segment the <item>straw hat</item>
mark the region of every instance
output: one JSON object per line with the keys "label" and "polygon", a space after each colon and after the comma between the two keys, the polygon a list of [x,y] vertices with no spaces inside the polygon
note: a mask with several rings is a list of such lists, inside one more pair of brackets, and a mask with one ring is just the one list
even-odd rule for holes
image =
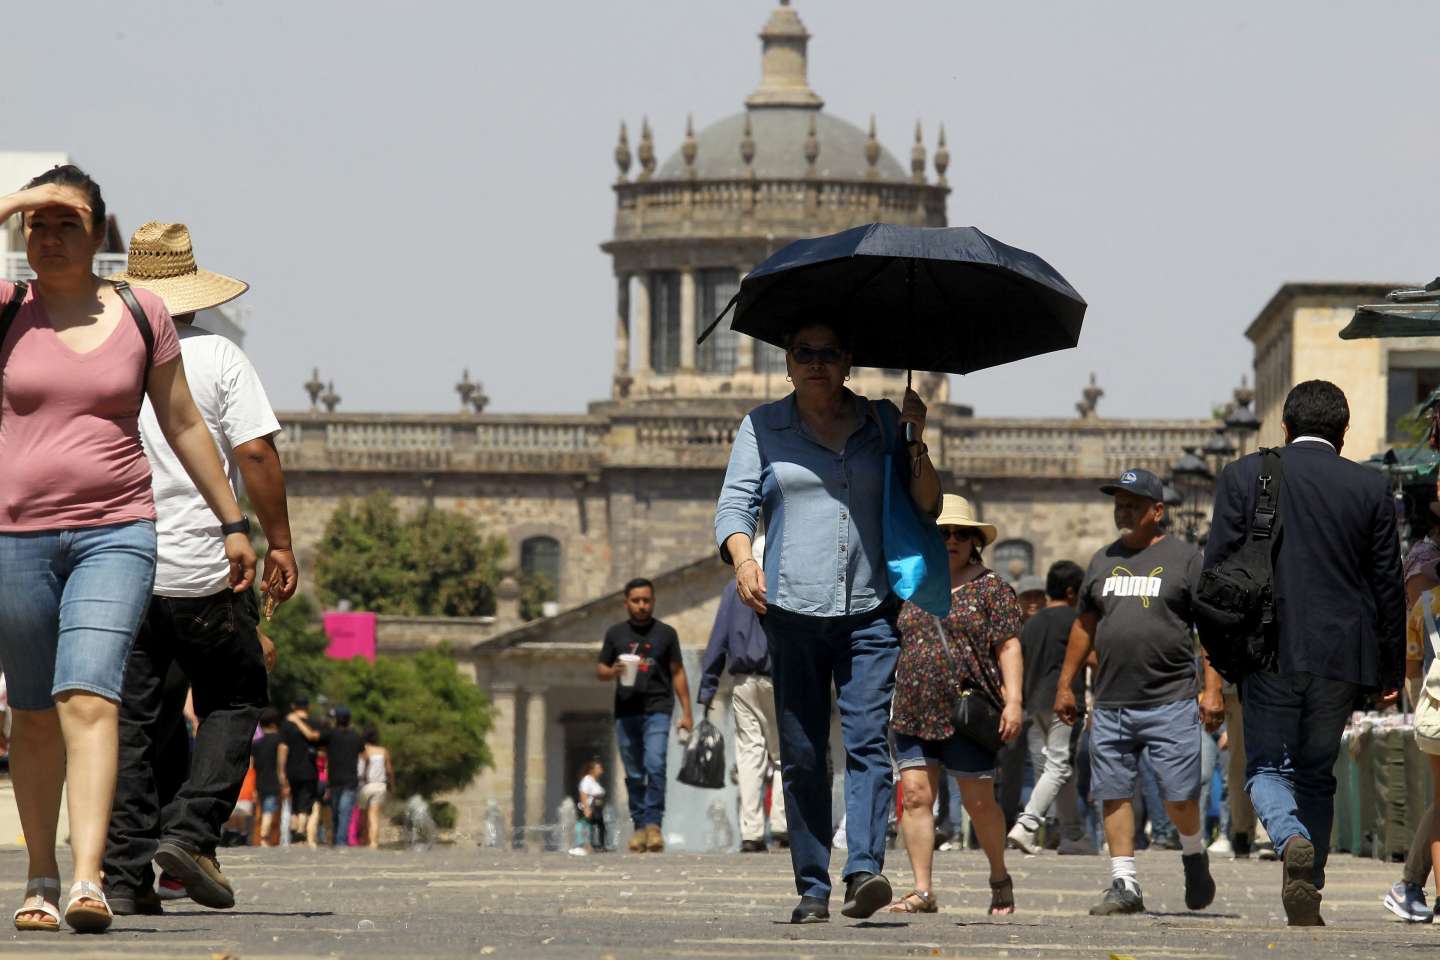
{"label": "straw hat", "polygon": [[151,221],[139,227],[132,236],[126,271],[106,278],[113,281],[127,281],[131,286],[151,291],[161,297],[173,317],[215,307],[235,299],[248,289],[248,284],[237,279],[197,267],[188,230],[185,224],[170,224]]}
{"label": "straw hat", "polygon": [[974,519],[974,511],[968,499],[957,495],[944,494],[941,512],[936,522],[939,527],[966,527],[981,530],[984,546],[990,546],[998,537],[997,528],[991,524],[981,522]]}

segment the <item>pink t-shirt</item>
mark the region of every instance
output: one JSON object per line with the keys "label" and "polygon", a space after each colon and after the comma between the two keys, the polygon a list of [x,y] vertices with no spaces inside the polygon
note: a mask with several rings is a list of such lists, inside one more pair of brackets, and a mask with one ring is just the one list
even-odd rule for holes
{"label": "pink t-shirt", "polygon": [[[0,349],[0,362],[3,366],[3,397],[0,401],[0,533],[63,529],[155,519],[150,469],[141,444],[138,424],[145,344],[127,309],[106,341],[86,354],[75,353],[58,338],[32,285]],[[134,292],[154,332],[154,367],[178,358],[181,350],[174,325],[160,297],[137,288]],[[8,303],[14,294],[14,284],[0,280],[0,303]]]}

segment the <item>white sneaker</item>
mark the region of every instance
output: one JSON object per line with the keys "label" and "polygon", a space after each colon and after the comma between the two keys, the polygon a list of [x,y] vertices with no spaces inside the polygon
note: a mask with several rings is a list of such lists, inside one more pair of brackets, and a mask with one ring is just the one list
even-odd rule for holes
{"label": "white sneaker", "polygon": [[1094,845],[1087,839],[1061,840],[1057,850],[1057,855],[1070,855],[1093,856],[1097,855],[1097,851]]}
{"label": "white sneaker", "polygon": [[588,852],[584,847],[577,846],[568,850],[568,854],[572,856],[587,856]]}
{"label": "white sneaker", "polygon": [[1026,826],[1024,816],[1015,823],[1008,835],[1011,846],[1028,855],[1035,855],[1041,852],[1042,846],[1038,841],[1038,830]]}
{"label": "white sneaker", "polygon": [[1207,850],[1211,855],[1224,856],[1229,856],[1233,854],[1233,848],[1230,839],[1226,836],[1222,834],[1208,846]]}
{"label": "white sneaker", "polygon": [[832,839],[832,848],[840,850],[847,850],[847,844],[844,826],[836,830]]}

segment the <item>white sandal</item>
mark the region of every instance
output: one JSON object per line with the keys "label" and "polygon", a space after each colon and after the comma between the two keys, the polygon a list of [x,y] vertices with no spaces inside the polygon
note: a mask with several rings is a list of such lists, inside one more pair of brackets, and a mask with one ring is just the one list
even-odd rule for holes
{"label": "white sandal", "polygon": [[[109,928],[113,920],[113,914],[104,893],[98,885],[88,880],[77,880],[70,889],[69,900],[65,909],[65,921],[74,931],[96,933],[103,932]],[[99,904],[99,906],[86,905],[85,901]]]}
{"label": "white sandal", "polygon": [[[22,931],[40,931],[59,932],[61,918],[57,906],[61,891],[61,885],[58,877],[36,877],[29,880],[26,885],[24,905],[14,913],[13,921],[16,929]],[[22,914],[44,914],[49,920],[43,920],[31,918],[21,920]],[[32,904],[32,900],[38,901],[38,905]]]}

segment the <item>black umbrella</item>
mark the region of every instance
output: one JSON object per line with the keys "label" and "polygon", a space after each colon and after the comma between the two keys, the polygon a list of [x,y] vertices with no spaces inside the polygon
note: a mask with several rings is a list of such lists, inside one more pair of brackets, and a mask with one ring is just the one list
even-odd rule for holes
{"label": "black umbrella", "polygon": [[855,364],[882,368],[966,373],[1077,345],[1086,303],[1064,278],[1040,257],[1000,242],[973,228],[925,228],[876,223],[817,238],[793,241],[746,275],[736,296],[699,338],[702,342],[735,306],[732,329],[783,348],[788,336],[806,321],[824,320],[841,325],[851,334]]}

